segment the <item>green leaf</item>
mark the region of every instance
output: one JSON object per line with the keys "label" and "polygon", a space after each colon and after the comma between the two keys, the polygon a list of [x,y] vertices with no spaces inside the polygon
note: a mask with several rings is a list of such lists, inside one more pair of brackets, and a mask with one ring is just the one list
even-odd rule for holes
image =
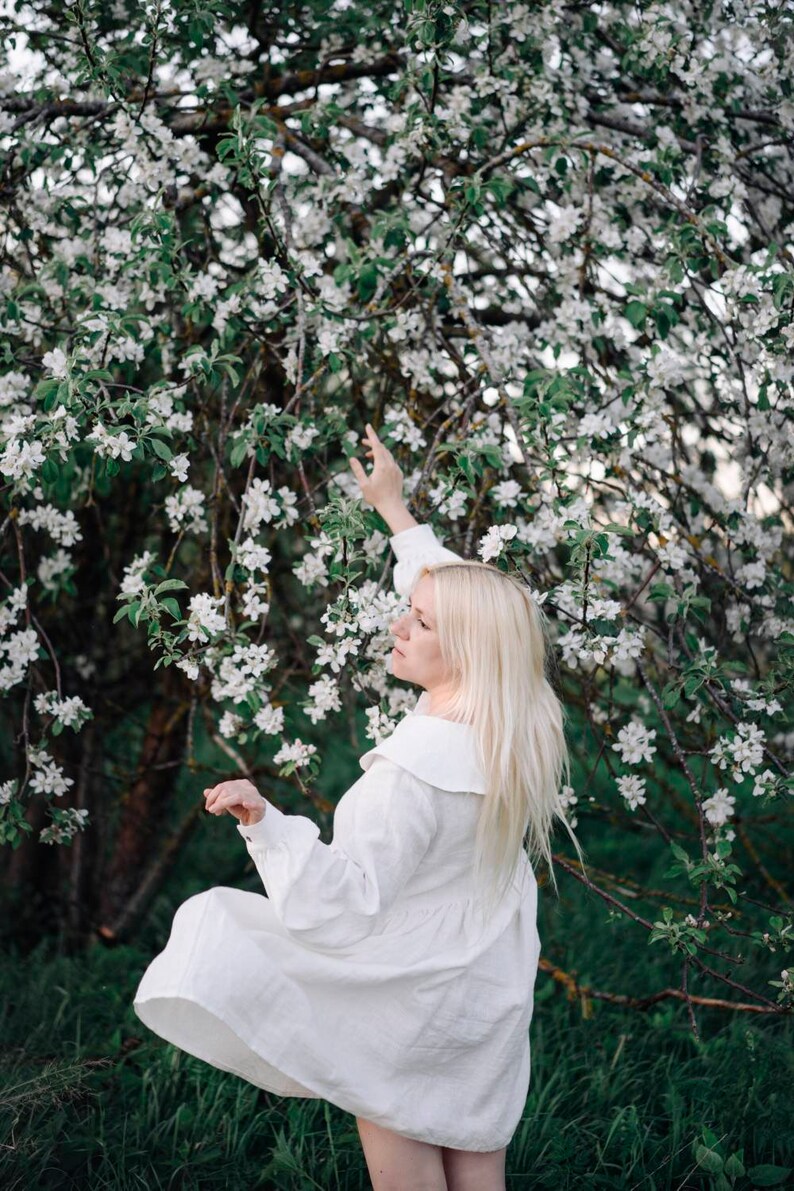
{"label": "green leaf", "polygon": [[694,1154],[697,1164],[704,1170],[711,1174],[718,1174],[722,1173],[724,1164],[721,1156],[713,1150],[706,1147],[698,1143],[694,1148]]}
{"label": "green leaf", "polygon": [[624,309],[624,314],[634,327],[639,329],[644,325],[647,315],[647,306],[642,302],[635,300],[631,300]]}
{"label": "green leaf", "polygon": [[378,272],[377,267],[373,262],[369,262],[364,265],[359,274],[358,281],[358,294],[360,301],[367,302],[371,299],[375,292],[378,280]]}
{"label": "green leaf", "polygon": [[767,1163],[747,1169],[747,1176],[755,1186],[761,1187],[778,1186],[784,1184],[792,1173],[792,1168],[776,1166]]}
{"label": "green leaf", "polygon": [[231,449],[230,454],[230,462],[232,467],[236,468],[240,466],[246,457],[249,447],[249,443],[247,439],[241,439],[236,442]]}
{"label": "green leaf", "polygon": [[724,1173],[729,1177],[733,1179],[745,1175],[745,1168],[740,1158],[737,1154],[732,1154],[725,1160]]}
{"label": "green leaf", "polygon": [[169,591],[184,589],[188,586],[184,581],[172,578],[168,578],[159,584],[154,591],[154,595],[157,596],[164,592]]}
{"label": "green leaf", "polygon": [[55,461],[47,456],[44,461],[41,467],[41,476],[45,482],[50,483],[57,481],[59,473],[58,467]]}
{"label": "green leaf", "polygon": [[161,440],[157,438],[153,438],[149,440],[151,449],[154,454],[165,462],[172,460],[173,454],[169,446]]}

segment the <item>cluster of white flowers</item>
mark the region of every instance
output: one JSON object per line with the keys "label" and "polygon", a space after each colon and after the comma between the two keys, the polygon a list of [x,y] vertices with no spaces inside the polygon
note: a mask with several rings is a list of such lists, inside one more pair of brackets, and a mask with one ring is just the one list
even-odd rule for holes
{"label": "cluster of white flowers", "polygon": [[269,701],[254,715],[254,725],[266,735],[280,735],[284,730],[284,710],[283,706],[274,707]]}
{"label": "cluster of white flowers", "polygon": [[261,479],[257,477],[253,481],[244,495],[243,500],[244,509],[243,528],[247,531],[256,532],[262,523],[269,523],[279,516],[281,510],[278,502],[275,498],[270,481],[266,479]]}
{"label": "cluster of white flowers", "polygon": [[168,467],[173,477],[177,479],[180,483],[186,483],[190,464],[189,458],[187,454],[181,453],[172,457],[168,464]]}
{"label": "cluster of white flowers", "polygon": [[281,765],[292,763],[298,768],[308,765],[312,756],[318,751],[315,745],[304,743],[297,737],[293,743],[284,742],[273,758],[274,764]]}
{"label": "cluster of white flowers", "polygon": [[58,549],[52,556],[41,559],[37,568],[37,575],[43,587],[49,591],[57,591],[60,581],[72,568],[72,556],[62,549]]}
{"label": "cluster of white flowers", "polygon": [[736,727],[736,734],[730,738],[720,738],[709,753],[712,761],[719,769],[724,770],[730,766],[734,780],[740,781],[746,775],[753,775],[763,762],[765,742],[765,733],[756,725],[740,722]]}
{"label": "cluster of white flowers", "polygon": [[182,531],[197,534],[207,531],[208,525],[205,515],[206,496],[198,489],[187,485],[176,493],[169,495],[165,501],[165,509],[170,528],[174,532]]}
{"label": "cluster of white flowers", "polygon": [[13,480],[27,481],[39,470],[44,462],[45,458],[41,442],[37,440],[24,441],[13,437],[7,442],[0,459],[0,473]]}
{"label": "cluster of white flowers", "polygon": [[623,775],[616,779],[619,792],[631,810],[636,810],[637,806],[644,804],[646,800],[646,790],[645,779],[637,775]]}
{"label": "cluster of white flowers", "polygon": [[348,657],[356,657],[362,648],[362,639],[357,636],[349,636],[336,643],[328,642],[318,647],[314,661],[321,666],[328,666],[335,674],[345,671]]}
{"label": "cluster of white flowers", "polygon": [[734,813],[735,797],[729,794],[727,788],[723,787],[703,801],[703,809],[707,820],[712,826],[720,827],[727,823]]}
{"label": "cluster of white flowers", "polygon": [[[635,628],[623,628],[614,636],[586,632],[580,629],[569,628],[557,639],[565,664],[573,669],[580,668],[588,670],[611,663],[619,673],[628,675],[631,671],[631,661],[641,656],[645,647],[645,629],[643,625]],[[615,602],[604,601],[608,607]]]}
{"label": "cluster of white flowers", "polygon": [[16,779],[13,779],[0,783],[0,806],[8,805],[14,798],[18,790],[18,783]]}
{"label": "cluster of white flowers", "polygon": [[73,511],[69,510],[62,512],[50,504],[43,504],[31,509],[20,509],[18,519],[20,525],[29,525],[35,530],[44,530],[49,534],[58,545],[69,547],[82,540],[82,534]]}
{"label": "cluster of white flowers", "polygon": [[129,462],[137,444],[128,434],[125,430],[121,430],[114,434],[107,430],[101,421],[98,421],[93,431],[86,435],[87,441],[94,442],[97,455],[114,459],[120,458],[125,462]]}
{"label": "cluster of white flowers", "polygon": [[27,605],[27,586],[22,586],[12,590],[10,595],[0,607],[0,691],[8,690],[23,680],[27,674],[30,664],[38,658],[40,647],[37,633],[32,627],[8,632]]}
{"label": "cluster of white flowers", "polygon": [[517,526],[513,524],[492,526],[480,540],[478,547],[478,554],[483,562],[487,562],[501,555],[507,543],[515,537],[518,531]]}
{"label": "cluster of white flowers", "polygon": [[64,351],[57,347],[42,354],[41,362],[43,370],[55,378],[60,380],[68,378],[69,373],[69,361]]}
{"label": "cluster of white flowers", "polygon": [[80,697],[76,696],[60,698],[55,690],[38,694],[34,700],[34,706],[37,712],[42,715],[51,715],[60,726],[72,728],[78,730],[87,719],[92,717],[92,713]]}
{"label": "cluster of white flowers", "polygon": [[39,833],[39,842],[47,844],[59,844],[68,843],[78,832],[83,830],[87,824],[89,811],[84,808],[59,808],[52,812],[52,823],[42,829]]}
{"label": "cluster of white flowers", "polygon": [[[572,786],[565,784],[561,787],[559,796],[561,807],[564,812],[574,808],[578,801],[578,796],[576,795]],[[571,828],[575,829],[578,824],[577,816],[568,816],[568,821]]]}
{"label": "cluster of white flowers", "polygon": [[146,585],[144,576],[146,571],[155,561],[155,556],[147,550],[141,555],[137,556],[124,568],[120,591],[121,596],[135,596],[142,592]]}
{"label": "cluster of white flowers", "polygon": [[561,207],[557,212],[550,216],[546,235],[550,244],[557,244],[569,239],[575,231],[583,214],[581,210],[571,206]]}
{"label": "cluster of white flowers", "polygon": [[243,729],[245,722],[242,716],[226,710],[221,717],[218,726],[219,735],[227,739],[231,739],[237,736]]}
{"label": "cluster of white flowers", "polygon": [[33,748],[29,750],[28,755],[33,771],[29,784],[32,791],[46,795],[51,794],[58,797],[62,796],[74,783],[73,779],[65,777],[62,769],[43,748]]}
{"label": "cluster of white flowers", "polygon": [[225,630],[226,626],[225,614],[220,610],[224,607],[224,597],[214,597],[206,593],[199,593],[191,597],[189,604],[186,632],[188,641],[205,641]]}
{"label": "cluster of white flowers", "polygon": [[755,798],[771,793],[777,793],[779,786],[779,779],[771,770],[767,769],[755,776],[752,794]]}
{"label": "cluster of white flowers", "polygon": [[647,726],[637,719],[632,719],[629,724],[623,726],[618,733],[617,741],[612,745],[612,749],[620,754],[622,762],[629,765],[639,764],[643,761],[650,762],[657,747],[651,743],[656,737],[656,729],[647,729]]}
{"label": "cluster of white flowers", "polygon": [[[315,438],[320,437],[320,432],[317,428],[299,424],[291,428],[285,439],[285,446],[291,458],[297,458],[304,451],[310,447]],[[330,346],[327,350],[333,350]]]}
{"label": "cluster of white flowers", "polygon": [[267,573],[272,557],[270,551],[265,547],[255,542],[252,537],[247,537],[239,546],[237,550],[237,560],[243,567],[252,572],[256,570]]}
{"label": "cluster of white flowers", "polygon": [[326,719],[329,712],[338,711],[342,707],[339,685],[331,676],[325,675],[309,686],[308,693],[311,701],[302,708],[313,724]]}
{"label": "cluster of white flowers", "polygon": [[467,499],[464,491],[447,483],[442,482],[429,489],[429,496],[439,516],[455,521],[466,515]]}
{"label": "cluster of white flowers", "polygon": [[175,664],[177,668],[185,674],[190,681],[194,681],[199,677],[200,667],[196,658],[190,655],[186,655],[178,659]]}
{"label": "cluster of white flowers", "polygon": [[174,431],[188,433],[193,427],[193,412],[176,410],[174,393],[161,388],[153,390],[148,394],[146,406],[145,424],[150,427],[164,427]]}
{"label": "cluster of white flowers", "polygon": [[236,704],[244,702],[248,695],[256,691],[261,677],[274,667],[277,659],[273,650],[269,646],[250,644],[234,646],[232,653],[221,657],[210,656],[207,660],[214,673],[211,690],[213,699],[219,703],[229,700]]}

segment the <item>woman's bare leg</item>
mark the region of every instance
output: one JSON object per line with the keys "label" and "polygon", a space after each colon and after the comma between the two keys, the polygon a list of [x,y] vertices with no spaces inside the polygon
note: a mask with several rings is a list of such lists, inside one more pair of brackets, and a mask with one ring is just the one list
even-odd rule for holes
{"label": "woman's bare leg", "polygon": [[408,1138],[360,1118],[355,1117],[372,1185],[373,1191],[447,1191],[441,1147]]}
{"label": "woman's bare leg", "polygon": [[448,1191],[505,1191],[505,1179],[506,1147],[493,1152],[476,1152],[442,1147],[442,1157]]}

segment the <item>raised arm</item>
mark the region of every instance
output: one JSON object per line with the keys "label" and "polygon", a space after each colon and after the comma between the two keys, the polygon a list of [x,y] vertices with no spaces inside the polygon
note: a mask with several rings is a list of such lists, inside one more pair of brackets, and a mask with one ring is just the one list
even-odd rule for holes
{"label": "raised arm", "polygon": [[360,486],[363,499],[374,507],[387,523],[391,532],[390,543],[397,559],[393,579],[395,589],[399,595],[406,595],[410,592],[416,572],[423,565],[443,561],[459,560],[460,556],[444,547],[429,524],[419,524],[409,511],[403,499],[403,474],[390,452],[380,441],[372,426],[367,423],[364,440],[367,444],[365,452],[373,461],[373,471],[369,476],[356,458],[350,460],[351,469]]}

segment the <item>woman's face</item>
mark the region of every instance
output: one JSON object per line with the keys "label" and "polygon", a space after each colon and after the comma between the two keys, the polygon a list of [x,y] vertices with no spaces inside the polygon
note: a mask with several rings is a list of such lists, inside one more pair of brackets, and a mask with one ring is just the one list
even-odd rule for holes
{"label": "woman's face", "polygon": [[394,676],[423,687],[428,690],[448,686],[450,678],[442,659],[437,630],[434,605],[434,582],[431,576],[426,575],[417,583],[410,601],[411,605],[408,612],[391,623],[390,630],[396,638],[395,645],[391,655]]}

